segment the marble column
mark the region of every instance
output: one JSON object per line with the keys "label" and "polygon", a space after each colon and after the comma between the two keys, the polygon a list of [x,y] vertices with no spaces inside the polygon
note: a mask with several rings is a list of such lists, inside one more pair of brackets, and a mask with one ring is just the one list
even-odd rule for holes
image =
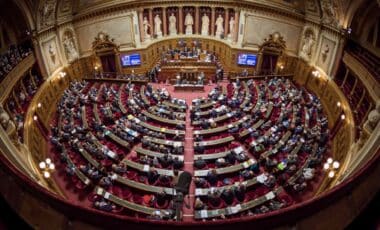
{"label": "marble column", "polygon": [[214,36],[215,34],[215,7],[210,8],[212,9],[211,14],[211,34],[209,35]]}
{"label": "marble column", "polygon": [[163,20],[163,36],[166,36],[168,34],[167,29],[167,20],[166,7],[163,7],[162,10],[163,18],[162,22]]}
{"label": "marble column", "polygon": [[144,42],[145,38],[144,30],[143,21],[143,9],[139,9],[138,12],[139,22],[140,38],[141,42]]}
{"label": "marble column", "polygon": [[240,23],[238,22],[240,22],[240,18],[239,9],[235,9],[235,18],[234,16],[235,24],[235,29],[233,37],[233,42],[237,42],[238,39]]}
{"label": "marble column", "polygon": [[225,25],[224,30],[224,36],[227,37],[229,30],[228,32],[229,28],[229,12],[228,8],[223,9],[225,10],[225,16],[224,21]]}
{"label": "marble column", "polygon": [[183,22],[184,24],[183,19],[183,7],[181,6],[178,7],[179,12],[178,16],[179,18],[178,23],[179,21],[179,34],[183,34],[183,26],[184,28]]}
{"label": "marble column", "polygon": [[153,9],[151,8],[149,8],[149,16],[150,30],[150,34],[153,39],[154,36],[154,30],[153,15]]}
{"label": "marble column", "polygon": [[196,6],[195,9],[195,34],[199,34],[200,33],[199,28],[199,22],[200,24],[199,19],[199,6]]}

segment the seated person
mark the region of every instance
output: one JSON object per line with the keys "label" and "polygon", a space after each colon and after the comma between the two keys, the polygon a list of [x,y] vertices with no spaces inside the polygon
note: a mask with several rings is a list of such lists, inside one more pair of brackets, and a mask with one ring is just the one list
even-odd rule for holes
{"label": "seated person", "polygon": [[95,208],[96,208],[103,211],[109,211],[109,212],[116,208],[116,206],[107,201],[103,199],[104,200],[98,201],[97,200],[94,204]]}
{"label": "seated person", "polygon": [[243,202],[245,198],[246,186],[243,184],[239,184],[241,185],[235,186],[233,188],[233,192],[235,196],[239,202]]}
{"label": "seated person", "polygon": [[184,162],[179,160],[179,159],[178,157],[174,157],[173,162],[173,168],[176,169],[180,169],[184,166]]}
{"label": "seated person", "polygon": [[198,142],[197,142],[194,147],[195,152],[199,154],[203,154],[204,152],[204,146],[202,145]]}
{"label": "seated person", "polygon": [[148,176],[148,183],[150,184],[154,184],[157,180],[160,175],[158,174],[157,170],[154,170],[156,169],[151,168],[148,173],[147,178]]}
{"label": "seated person", "polygon": [[221,200],[220,195],[218,191],[214,191],[214,192],[209,191],[209,192],[207,197],[210,204],[211,205],[214,207],[219,207],[221,203]]}
{"label": "seated person", "polygon": [[215,162],[216,167],[221,168],[221,167],[225,167],[227,164],[226,160],[223,158],[218,158]]}
{"label": "seated person", "polygon": [[206,167],[206,161],[200,157],[197,157],[199,158],[195,160],[194,163],[194,167],[196,167],[198,169],[202,169]]}
{"label": "seated person", "polygon": [[163,189],[161,192],[157,193],[155,197],[156,197],[156,202],[158,206],[163,207],[161,206],[165,205],[166,201],[166,194]]}
{"label": "seated person", "polygon": [[218,181],[218,175],[216,169],[213,169],[209,170],[209,171],[207,175],[207,181],[211,184],[209,185],[215,186]]}
{"label": "seated person", "polygon": [[199,197],[197,197],[194,203],[194,209],[197,210],[201,210],[205,208],[205,205]]}
{"label": "seated person", "polygon": [[229,188],[225,189],[224,189],[221,195],[221,197],[225,202],[227,205],[231,205],[233,203],[234,197],[233,191]]}
{"label": "seated person", "polygon": [[206,188],[208,187],[208,183],[206,179],[204,178],[199,177],[195,177],[194,180],[194,182],[197,188]]}

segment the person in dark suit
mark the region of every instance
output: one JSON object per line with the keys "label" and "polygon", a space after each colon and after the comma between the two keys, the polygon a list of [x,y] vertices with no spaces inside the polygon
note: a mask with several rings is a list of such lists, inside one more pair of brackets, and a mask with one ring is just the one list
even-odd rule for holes
{"label": "person in dark suit", "polygon": [[194,161],[194,166],[198,169],[202,169],[206,167],[206,161],[200,157],[197,157],[199,158]]}
{"label": "person in dark suit", "polygon": [[158,172],[154,169],[150,169],[148,173],[148,183],[150,184],[154,184],[157,180],[159,176]]}
{"label": "person in dark suit", "polygon": [[231,189],[229,188],[225,189],[224,189],[221,195],[221,197],[225,202],[227,205],[231,205],[232,204],[234,199],[234,195]]}
{"label": "person in dark suit", "polygon": [[209,185],[215,186],[218,181],[218,175],[216,170],[214,169],[213,169],[209,171],[207,175],[207,181],[211,184]]}

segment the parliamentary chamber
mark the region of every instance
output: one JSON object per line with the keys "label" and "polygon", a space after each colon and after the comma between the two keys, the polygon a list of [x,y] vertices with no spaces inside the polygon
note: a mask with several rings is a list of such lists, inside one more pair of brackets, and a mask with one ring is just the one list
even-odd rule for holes
{"label": "parliamentary chamber", "polygon": [[[287,229],[343,229],[353,221],[379,191],[380,98],[380,2],[372,0],[240,0],[206,1],[171,0],[92,0],[10,0],[1,2],[0,41],[1,58],[0,111],[0,162],[1,194],[13,210],[33,228],[42,229],[96,229],[100,228],[167,229],[230,229],[236,227]],[[191,186],[185,197],[181,220],[171,214],[172,204],[183,198],[176,195],[181,189],[177,186],[163,182],[149,183],[151,170],[172,179],[181,171],[188,171],[193,178],[207,178],[214,168],[219,180],[215,185],[203,187]],[[197,94],[207,97],[213,87],[220,88],[230,101],[241,97],[245,104],[237,110],[209,119],[210,127],[194,119],[208,113],[203,107],[218,108],[223,98],[207,104],[212,99],[196,98]],[[285,127],[295,125],[265,152],[261,147],[266,147],[254,133],[261,126],[270,125],[265,120],[273,116],[283,118],[284,113],[290,118],[281,120]],[[173,148],[186,154],[174,157],[183,165],[165,168],[153,161],[143,164],[140,159],[159,158],[164,154],[143,147],[152,145],[158,149]],[[303,148],[302,130],[291,138],[302,141],[288,152],[285,148],[292,131],[296,132],[296,114],[302,121],[301,128],[316,127],[309,133],[319,144],[311,143],[312,149]],[[245,197],[213,206],[208,199],[216,191],[233,190],[235,196],[244,185]],[[267,163],[279,152],[283,155],[296,155],[302,162],[289,172],[290,158],[277,162],[268,174]],[[229,160],[223,142],[236,156],[243,150],[251,159],[235,159],[225,168],[216,165]],[[306,95],[299,108],[295,99],[287,106],[277,102],[297,92]],[[168,96],[163,88],[173,89],[169,93],[179,98],[162,102],[164,108],[157,105]],[[63,134],[85,132],[85,142]],[[310,161],[324,151],[315,168],[309,169]],[[208,166],[195,169],[193,163],[204,158]],[[242,124],[255,116],[261,117],[251,127]],[[316,177],[308,181],[305,168],[312,170]],[[244,180],[247,170],[262,172]],[[155,136],[141,135],[133,127],[138,127]],[[193,103],[182,101],[182,95],[192,95]],[[268,185],[271,173],[277,176],[274,186]],[[268,129],[263,136],[278,132],[276,126]],[[56,136],[67,141],[57,148]],[[60,113],[65,105],[73,114]],[[199,209],[195,207],[196,200],[206,205]],[[321,129],[326,130],[327,140],[322,140]],[[94,157],[97,149],[107,156]],[[165,196],[163,204],[157,202],[161,193]],[[80,96],[71,102],[70,93]],[[125,139],[115,134],[124,132]],[[93,175],[94,171],[102,175],[98,178]],[[209,163],[214,157],[221,161]],[[298,151],[311,153],[303,156]],[[260,161],[260,168],[253,169]],[[300,174],[305,182],[299,182]],[[246,116],[239,118],[241,111]],[[281,90],[274,90],[280,84]]]}

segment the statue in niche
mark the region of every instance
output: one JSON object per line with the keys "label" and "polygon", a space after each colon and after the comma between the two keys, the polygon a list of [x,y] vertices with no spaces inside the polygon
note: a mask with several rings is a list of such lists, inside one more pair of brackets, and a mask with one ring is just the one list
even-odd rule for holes
{"label": "statue in niche", "polygon": [[324,48],[321,52],[322,61],[323,63],[326,62],[329,51],[329,49],[330,49],[328,44],[326,44]]}
{"label": "statue in niche", "polygon": [[171,13],[171,16],[169,18],[169,34],[171,35],[175,35],[177,34],[176,21],[177,21],[175,16],[174,13]]}
{"label": "statue in niche", "polygon": [[53,66],[55,67],[56,65],[56,50],[54,45],[52,44],[54,43],[50,43],[48,49],[48,51],[52,65]]}
{"label": "statue in niche", "polygon": [[143,20],[144,36],[145,40],[151,39],[150,38],[151,36],[150,35],[148,31],[148,30],[150,26],[149,22],[146,16],[145,16]]}
{"label": "statue in niche", "polygon": [[188,12],[185,18],[185,21],[184,25],[186,26],[185,33],[187,34],[191,34],[189,35],[193,34],[193,30],[192,26],[194,23],[192,15]]}
{"label": "statue in niche", "polygon": [[73,34],[72,36],[71,32],[67,32],[63,41],[63,44],[66,56],[68,61],[71,62],[78,58],[79,56],[77,50],[75,46]]}
{"label": "statue in niche", "polygon": [[204,13],[204,15],[202,17],[202,21],[201,34],[203,35],[207,35],[205,36],[209,35],[209,26],[210,20],[206,13]]}
{"label": "statue in niche", "polygon": [[155,29],[155,36],[156,34],[158,38],[159,36],[159,38],[163,36],[162,35],[161,26],[162,22],[159,15],[157,14],[154,19],[155,26],[154,31]]}
{"label": "statue in niche", "polygon": [[364,124],[364,128],[370,132],[371,134],[376,127],[380,120],[380,102],[376,107],[376,108],[371,111],[368,115],[367,121]]}
{"label": "statue in niche", "polygon": [[230,21],[229,22],[229,32],[230,32],[228,36],[229,39],[233,39],[232,38],[235,32],[235,22],[234,17],[231,17]]}
{"label": "statue in niche", "polygon": [[224,30],[224,25],[223,27],[224,20],[221,14],[220,13],[215,23],[216,27],[217,27],[216,30],[216,37],[220,37],[221,39],[222,34],[223,36]]}
{"label": "statue in niche", "polygon": [[310,30],[306,30],[304,36],[302,48],[300,53],[300,57],[307,61],[311,58],[312,54],[312,49],[315,43],[314,37],[314,33]]}

